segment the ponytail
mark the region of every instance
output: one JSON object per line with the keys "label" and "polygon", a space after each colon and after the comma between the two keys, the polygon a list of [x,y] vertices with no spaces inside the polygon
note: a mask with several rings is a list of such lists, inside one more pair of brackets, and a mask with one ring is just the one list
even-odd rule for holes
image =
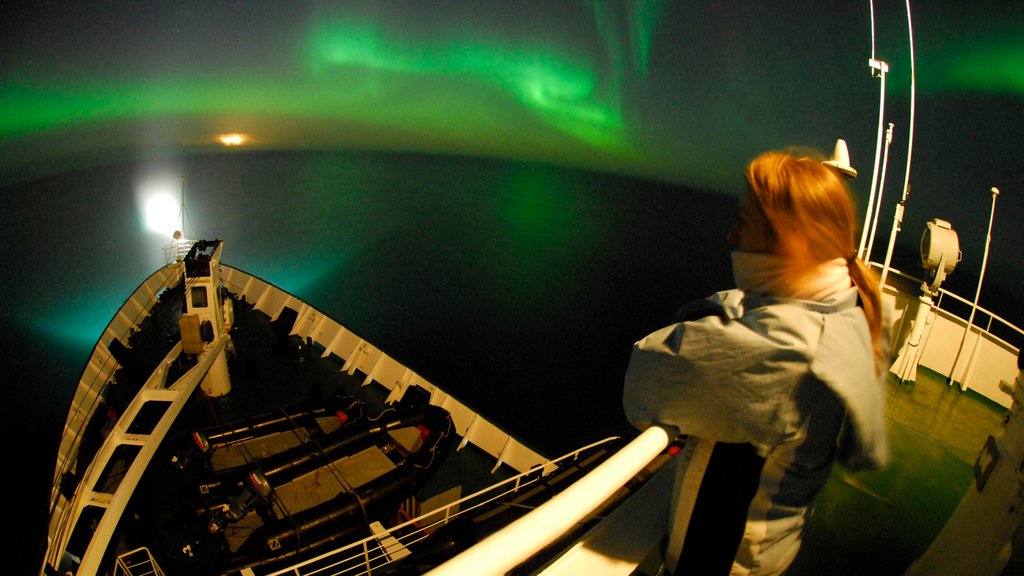
{"label": "ponytail", "polygon": [[886,364],[884,347],[881,296],[877,276],[856,256],[855,239],[857,224],[852,196],[843,178],[836,171],[813,158],[768,150],[751,161],[744,173],[748,187],[773,232],[773,252],[794,262],[811,265],[839,258],[846,259],[848,272],[858,291],[860,303],[868,322],[877,373],[881,374]]}
{"label": "ponytail", "polygon": [[869,269],[863,261],[855,256],[848,260],[848,267],[851,278],[858,291],[860,298],[860,304],[867,318],[876,365],[876,372],[881,373],[886,364],[885,352],[883,352],[881,343],[882,323],[882,312],[881,295],[877,277],[874,272]]}

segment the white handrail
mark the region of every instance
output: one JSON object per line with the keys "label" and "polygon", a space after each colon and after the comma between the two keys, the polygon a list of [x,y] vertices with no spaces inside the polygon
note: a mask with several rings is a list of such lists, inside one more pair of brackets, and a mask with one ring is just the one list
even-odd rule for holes
{"label": "white handrail", "polygon": [[503,575],[561,537],[571,528],[604,502],[668,446],[671,437],[666,429],[656,426],[648,429],[586,476],[541,506],[500,530],[461,554],[428,572],[428,576],[440,576],[472,574],[476,576]]}
{"label": "white handrail", "polygon": [[[984,330],[991,333],[991,322],[996,322],[1008,329],[1024,337],[1024,328],[1014,325],[1010,320],[1006,319],[983,307],[979,306],[976,309],[990,318],[990,326]],[[940,298],[935,308],[942,309],[942,301],[945,299],[953,299],[967,306],[973,306],[971,301],[948,290],[940,287],[938,291]],[[903,271],[890,266],[888,270],[892,273],[907,279],[917,284],[923,283],[923,279]],[[869,261],[867,265],[880,268],[881,264]],[[949,314],[963,320],[960,315],[947,312]],[[899,289],[893,287],[894,291]]]}
{"label": "white handrail", "polygon": [[[453,502],[387,529],[399,542],[410,548],[435,530],[458,517],[472,512],[531,487],[559,470],[567,470],[573,461],[577,461],[584,453],[619,440],[617,435],[587,445],[526,471],[500,481]],[[343,566],[362,564],[366,569],[362,572],[343,572],[349,576],[366,575],[381,565],[373,566],[366,562],[353,562],[354,557],[366,557],[366,549],[378,543],[378,536],[372,535],[358,541],[349,543],[344,546],[266,575],[273,576],[312,574],[322,575],[343,573],[325,571],[322,566],[328,564]],[[355,550],[359,550],[358,554],[351,554]]]}

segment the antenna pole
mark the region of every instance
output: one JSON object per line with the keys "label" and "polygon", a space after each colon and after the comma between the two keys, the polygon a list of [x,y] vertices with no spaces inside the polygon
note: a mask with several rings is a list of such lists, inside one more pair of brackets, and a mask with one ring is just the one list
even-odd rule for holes
{"label": "antenna pole", "polygon": [[865,217],[858,249],[858,255],[862,260],[867,261],[867,254],[864,247],[866,243],[876,197],[876,188],[879,178],[879,161],[881,155],[885,101],[886,74],[888,70],[888,64],[873,57],[868,61],[874,77],[876,69],[880,77],[880,92],[879,101],[878,124],[874,162],[874,166],[868,202],[865,212]]}
{"label": "antenna pole", "polygon": [[890,147],[892,142],[894,124],[890,122],[886,131],[886,142],[881,171],[878,182],[879,183],[874,213],[871,222],[871,228],[865,253],[861,259],[865,262],[869,262],[873,247],[874,241],[876,234],[883,193],[885,177],[887,171],[887,167]]}
{"label": "antenna pole", "polygon": [[880,287],[884,290],[896,236],[901,222],[906,201],[910,188],[909,182],[914,133],[915,105],[916,98],[915,77],[914,52],[910,5],[909,0],[907,0],[906,5],[909,43],[910,47],[910,75],[911,79],[910,96],[910,108],[908,144],[907,151],[905,176],[902,199],[897,207],[886,256],[880,279]]}
{"label": "antenna pole", "polygon": [[185,181],[186,179],[184,175],[182,175],[180,180],[181,184],[181,204],[180,208],[181,226],[181,231],[184,238],[185,233]]}
{"label": "antenna pole", "polygon": [[[968,321],[949,375],[947,379],[947,385],[951,384],[958,381],[956,375],[961,356],[968,333],[970,333],[977,308],[988,258],[991,239],[991,233],[996,203],[996,200],[1000,192],[996,187],[991,187],[992,198],[992,202],[984,253],[976,293]],[[962,388],[966,378],[963,374],[960,379]],[[966,372],[967,368],[961,371]]]}

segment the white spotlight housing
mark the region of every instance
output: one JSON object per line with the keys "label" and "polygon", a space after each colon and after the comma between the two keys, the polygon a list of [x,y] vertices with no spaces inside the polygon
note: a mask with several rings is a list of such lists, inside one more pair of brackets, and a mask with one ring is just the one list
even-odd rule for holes
{"label": "white spotlight housing", "polygon": [[933,219],[927,223],[926,229],[922,235],[920,248],[921,264],[933,280],[928,283],[931,291],[936,291],[945,277],[953,271],[962,258],[962,253],[959,246],[958,236],[949,222],[939,219]]}

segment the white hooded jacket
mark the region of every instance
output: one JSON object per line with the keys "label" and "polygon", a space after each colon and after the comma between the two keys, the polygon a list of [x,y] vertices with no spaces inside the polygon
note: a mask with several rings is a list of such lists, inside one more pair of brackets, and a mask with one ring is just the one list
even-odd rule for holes
{"label": "white hooded jacket", "polygon": [[[885,374],[877,375],[869,329],[863,310],[857,305],[857,289],[848,287],[820,301],[744,295],[740,290],[719,292],[699,306],[715,312],[657,330],[635,344],[625,378],[624,405],[627,418],[637,428],[662,425],[690,438],[723,443],[749,443],[764,460],[756,494],[750,504],[744,534],[734,559],[732,574],[780,574],[797,554],[801,534],[813,504],[836,458],[850,470],[882,467],[888,463],[884,392]],[[679,491],[699,489],[701,481],[693,478],[677,481],[675,502],[697,498]],[[675,555],[669,550],[670,569]]]}

